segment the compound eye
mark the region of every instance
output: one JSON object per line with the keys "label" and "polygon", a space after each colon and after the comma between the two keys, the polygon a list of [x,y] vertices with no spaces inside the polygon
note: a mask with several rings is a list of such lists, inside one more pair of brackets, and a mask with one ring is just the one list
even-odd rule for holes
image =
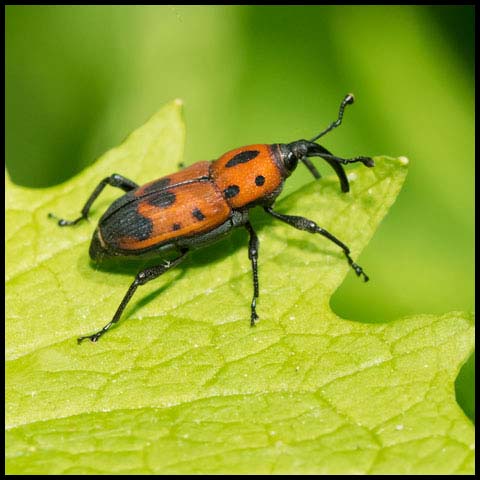
{"label": "compound eye", "polygon": [[285,160],[285,166],[290,172],[294,170],[297,166],[298,162],[298,159],[294,153],[290,151],[287,155],[286,159]]}

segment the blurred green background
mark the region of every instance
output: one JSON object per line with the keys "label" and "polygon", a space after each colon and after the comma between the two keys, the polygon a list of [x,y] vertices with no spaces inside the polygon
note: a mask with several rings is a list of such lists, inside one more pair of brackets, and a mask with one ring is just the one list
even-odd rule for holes
{"label": "blurred green background", "polygon": [[[347,110],[342,126],[323,139],[322,144],[339,156],[376,155],[407,156],[412,163],[404,190],[360,260],[373,281],[362,285],[351,272],[332,300],[332,308],[343,317],[369,322],[380,322],[411,314],[474,309],[474,6],[100,6],[6,6],[6,164],[13,181],[25,186],[42,187],[65,181],[123,139],[165,103],[175,98],[184,99],[187,130],[185,163],[214,158],[233,147],[253,143],[284,142],[311,137],[336,118],[339,103],[345,93],[354,92],[357,102]],[[457,380],[457,396],[466,413],[474,420],[473,355]],[[299,168],[286,187],[287,194],[312,180],[307,170]]]}

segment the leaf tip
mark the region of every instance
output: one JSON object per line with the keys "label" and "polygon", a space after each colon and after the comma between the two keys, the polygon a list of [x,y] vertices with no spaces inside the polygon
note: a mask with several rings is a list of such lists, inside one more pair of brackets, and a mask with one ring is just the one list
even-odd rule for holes
{"label": "leaf tip", "polygon": [[398,157],[398,159],[400,163],[400,164],[405,166],[409,164],[410,161],[409,160],[406,156],[402,156]]}

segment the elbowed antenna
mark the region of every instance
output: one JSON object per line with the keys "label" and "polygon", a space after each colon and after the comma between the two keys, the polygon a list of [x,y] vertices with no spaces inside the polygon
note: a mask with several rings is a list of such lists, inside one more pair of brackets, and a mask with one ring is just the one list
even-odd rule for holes
{"label": "elbowed antenna", "polygon": [[[339,108],[339,112],[337,120],[333,122],[324,130],[310,140],[310,142],[314,142],[341,124],[346,106],[354,102],[354,94],[347,94],[342,101]],[[345,192],[349,191],[349,186],[347,178],[342,166],[337,164],[329,159],[325,159],[334,169],[338,176],[341,184],[341,189]],[[300,159],[316,179],[320,179],[321,175],[312,162],[305,156]]]}
{"label": "elbowed antenna", "polygon": [[308,157],[317,156],[325,160],[334,170],[340,181],[342,192],[349,192],[349,182],[343,167],[345,164],[360,162],[369,167],[373,167],[374,163],[373,158],[361,156],[349,159],[338,157],[320,145],[314,142],[324,135],[341,124],[346,106],[351,104],[355,101],[353,94],[347,94],[341,102],[337,120],[333,122],[324,130],[314,137],[309,141],[300,141],[297,143],[302,143],[302,147],[306,150],[300,160],[308,169],[316,179],[322,178],[320,174]]}
{"label": "elbowed antenna", "polygon": [[354,94],[347,94],[341,103],[339,108],[339,112],[337,120],[331,123],[329,127],[328,127],[310,140],[310,142],[314,142],[341,124],[343,117],[344,111],[347,105],[354,103]]}

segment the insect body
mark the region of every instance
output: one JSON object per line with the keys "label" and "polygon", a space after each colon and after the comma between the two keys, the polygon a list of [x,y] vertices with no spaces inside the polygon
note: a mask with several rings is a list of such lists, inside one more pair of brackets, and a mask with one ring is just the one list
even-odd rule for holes
{"label": "insect body", "polygon": [[137,274],[111,321],[96,333],[78,339],[79,343],[86,339],[96,342],[110,327],[116,323],[138,287],[154,279],[183,261],[189,251],[220,239],[236,227],[245,227],[249,234],[249,258],[252,264],[254,293],[251,305],[251,326],[257,321],[256,302],[259,295],[258,269],[257,265],[259,246],[258,238],[249,220],[249,209],[260,205],[268,214],[298,229],[320,234],[333,242],[343,250],[347,260],[358,276],[368,279],[361,267],[354,262],[346,245],[330,233],[304,217],[285,215],[274,211],[272,207],[282,189],[284,182],[302,161],[316,179],[321,177],[309,157],[320,157],[329,163],[339,178],[342,191],[347,192],[350,186],[342,165],[359,162],[371,168],[374,164],[370,157],[340,158],[314,142],[341,123],[345,107],[353,102],[353,95],[347,95],[341,103],[337,120],[311,140],[300,140],[287,144],[257,144],[231,150],[212,162],[205,161],[196,163],[180,171],[141,186],[118,174],[114,174],[102,180],[88,199],[81,212],[81,216],[74,221],[58,220],[59,226],[71,226],[86,218],[93,203],[107,184],[125,190],[125,194],[112,203],[100,219],[92,239],[89,252],[92,259],[98,261],[111,257],[139,256],[172,252],[177,254],[173,259],[145,269]]}

